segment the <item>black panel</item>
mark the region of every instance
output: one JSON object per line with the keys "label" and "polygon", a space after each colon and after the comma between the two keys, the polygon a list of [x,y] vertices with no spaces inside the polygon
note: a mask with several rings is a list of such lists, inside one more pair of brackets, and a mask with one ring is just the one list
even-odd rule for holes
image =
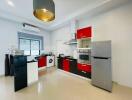
{"label": "black panel", "polygon": [[62,57],[58,57],[57,59],[58,67],[59,69],[63,69],[63,58]]}
{"label": "black panel", "polygon": [[9,54],[5,54],[5,76],[9,76],[10,74],[10,63],[9,58]]}
{"label": "black panel", "polygon": [[75,59],[70,59],[70,72],[76,74],[77,74],[77,60]]}
{"label": "black panel", "polygon": [[13,59],[14,73],[14,85],[15,91],[17,91],[26,87],[27,87],[27,57],[25,56],[14,56]]}
{"label": "black panel", "polygon": [[13,59],[13,55],[10,55],[10,76],[14,76],[14,70]]}
{"label": "black panel", "polygon": [[92,79],[91,78],[91,73],[86,72],[82,71],[79,71],[78,69],[78,75],[88,78]]}

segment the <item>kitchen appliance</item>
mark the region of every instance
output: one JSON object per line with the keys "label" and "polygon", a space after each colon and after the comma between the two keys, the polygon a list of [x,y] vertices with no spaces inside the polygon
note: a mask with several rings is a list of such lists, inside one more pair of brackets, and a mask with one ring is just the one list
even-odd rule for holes
{"label": "kitchen appliance", "polygon": [[112,90],[112,78],[111,63],[111,41],[102,41],[100,42],[93,42],[92,45],[91,56],[92,72],[92,83],[93,85],[106,90],[111,92]]}
{"label": "kitchen appliance", "polygon": [[91,50],[87,49],[79,49],[78,52],[78,63],[85,64],[91,64]]}
{"label": "kitchen appliance", "polygon": [[64,44],[69,45],[74,45],[75,44],[76,46],[77,42],[76,37],[77,30],[79,26],[79,22],[76,20],[74,20],[70,22],[70,32],[71,36],[70,40],[64,43]]}
{"label": "kitchen appliance", "polygon": [[47,67],[51,67],[54,66],[55,60],[54,61],[54,56],[47,56]]}

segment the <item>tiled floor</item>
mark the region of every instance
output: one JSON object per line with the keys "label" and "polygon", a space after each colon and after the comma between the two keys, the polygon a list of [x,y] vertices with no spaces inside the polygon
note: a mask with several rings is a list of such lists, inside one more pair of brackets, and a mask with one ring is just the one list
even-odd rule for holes
{"label": "tiled floor", "polygon": [[36,83],[16,93],[13,90],[13,78],[9,77],[0,77],[0,100],[132,100],[132,89],[118,85],[114,85],[113,88],[113,92],[111,93],[108,92],[95,87],[90,84],[90,81],[68,74],[58,70],[48,69],[42,76],[42,72],[38,83]]}

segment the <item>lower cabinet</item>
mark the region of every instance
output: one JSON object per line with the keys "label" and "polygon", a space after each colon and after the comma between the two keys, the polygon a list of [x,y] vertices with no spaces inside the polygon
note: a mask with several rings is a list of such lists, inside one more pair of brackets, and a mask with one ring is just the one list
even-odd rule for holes
{"label": "lower cabinet", "polygon": [[37,81],[38,81],[38,66],[37,68],[38,64],[37,62],[30,62],[32,63],[28,63],[27,66],[27,79],[28,85],[29,85]]}
{"label": "lower cabinet", "polygon": [[66,58],[64,58],[63,61],[63,69],[64,71],[68,71],[69,73],[70,69],[70,60]]}
{"label": "lower cabinet", "polygon": [[78,74],[85,77],[90,78],[91,78],[91,65],[86,64],[82,64],[78,63],[77,65],[78,69]]}
{"label": "lower cabinet", "polygon": [[87,78],[91,78],[91,65],[85,64],[83,64],[77,63],[77,59],[71,59],[58,57],[57,61],[58,59],[58,68],[63,70],[69,72],[82,76]]}
{"label": "lower cabinet", "polygon": [[91,78],[91,72],[87,72],[78,70],[78,75],[88,78],[92,79]]}
{"label": "lower cabinet", "polygon": [[45,56],[41,56],[38,60],[38,66],[39,68],[44,67],[47,65],[46,62],[47,57]]}
{"label": "lower cabinet", "polygon": [[58,69],[63,69],[63,58],[61,57],[57,57],[57,61]]}
{"label": "lower cabinet", "polygon": [[77,59],[70,59],[70,72],[76,74],[78,73],[77,66]]}

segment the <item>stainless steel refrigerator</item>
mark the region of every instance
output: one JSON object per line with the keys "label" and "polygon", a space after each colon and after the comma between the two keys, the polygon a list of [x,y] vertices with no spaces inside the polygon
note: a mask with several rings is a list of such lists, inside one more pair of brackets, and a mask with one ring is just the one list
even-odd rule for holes
{"label": "stainless steel refrigerator", "polygon": [[111,63],[111,41],[101,41],[99,42],[93,42],[92,45],[91,56],[92,72],[92,84],[97,87],[104,89],[110,92],[112,92],[112,78]]}

